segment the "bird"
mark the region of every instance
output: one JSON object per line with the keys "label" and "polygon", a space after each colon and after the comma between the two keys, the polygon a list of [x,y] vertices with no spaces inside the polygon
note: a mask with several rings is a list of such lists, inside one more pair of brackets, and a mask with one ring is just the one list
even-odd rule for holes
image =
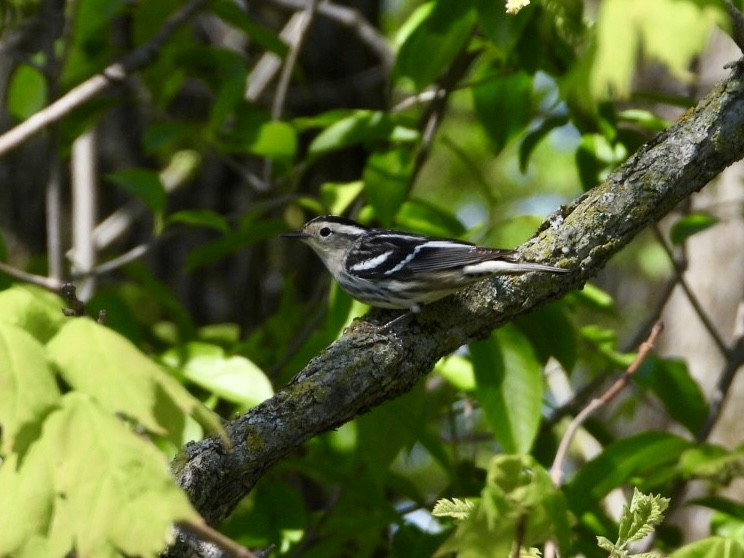
{"label": "bird", "polygon": [[380,228],[370,228],[344,217],[328,215],[316,217],[306,223],[300,230],[284,233],[282,237],[298,239],[311,247],[343,290],[356,300],[374,307],[389,309],[405,309],[412,313],[418,313],[422,306],[450,295],[473,283],[495,275],[532,272],[566,273],[570,270],[548,265],[523,261],[515,250],[484,247],[454,239],[429,236]]}

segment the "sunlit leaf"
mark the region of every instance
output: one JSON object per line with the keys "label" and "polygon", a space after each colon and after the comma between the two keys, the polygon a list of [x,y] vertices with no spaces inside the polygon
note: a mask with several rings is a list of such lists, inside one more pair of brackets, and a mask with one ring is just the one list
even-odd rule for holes
{"label": "sunlit leaf", "polygon": [[542,368],[526,338],[513,326],[506,326],[496,331],[488,340],[469,344],[477,383],[475,394],[497,439],[507,453],[525,453],[529,451],[535,439],[541,419],[542,399],[544,388]]}
{"label": "sunlit leaf", "polygon": [[597,49],[591,76],[591,90],[596,97],[627,97],[639,53],[642,49],[644,56],[664,63],[672,74],[681,79],[691,79],[689,65],[707,44],[711,32],[717,25],[726,26],[728,20],[722,3],[702,1],[654,0],[605,0],[600,6],[597,28]]}
{"label": "sunlit leaf", "polygon": [[744,547],[741,543],[734,539],[717,536],[709,537],[690,543],[670,554],[668,558],[744,558]]}
{"label": "sunlit leaf", "polygon": [[0,293],[0,322],[15,325],[31,334],[41,343],[46,343],[59,329],[67,319],[61,311],[65,304],[58,296],[38,287],[31,285],[14,285]]}
{"label": "sunlit leaf", "polygon": [[717,223],[718,219],[708,214],[700,213],[695,213],[682,217],[673,224],[670,233],[671,242],[678,245],[683,243],[690,237],[709,228]]}
{"label": "sunlit leaf", "polygon": [[0,404],[0,425],[2,432],[0,451],[6,455],[10,452],[22,453],[25,449],[39,434],[42,420],[58,401],[60,394],[54,375],[47,361],[43,346],[27,332],[12,325],[0,323]]}
{"label": "sunlit leaf", "polygon": [[127,340],[116,333],[86,318],[79,318],[69,321],[47,345],[49,357],[54,363],[67,384],[78,391],[88,394],[96,399],[102,407],[113,413],[120,413],[137,421],[149,431],[168,438],[177,446],[182,445],[186,414],[190,415],[209,430],[220,429],[219,419],[206,409],[175,380]]}
{"label": "sunlit leaf", "polygon": [[180,371],[186,379],[227,400],[241,405],[246,408],[255,406],[273,395],[272,385],[264,373],[252,362],[243,356],[227,356],[221,347],[205,343],[192,342],[184,346],[172,349],[163,356],[163,362]]}
{"label": "sunlit leaf", "polygon": [[170,476],[165,457],[150,443],[128,429],[121,421],[102,409],[91,396],[75,393],[64,396],[61,407],[46,418],[40,438],[31,448],[21,465],[13,458],[0,469],[0,489],[4,497],[4,505],[0,509],[0,520],[4,527],[0,532],[0,555],[30,555],[29,548],[37,549],[42,545],[48,549],[47,556],[64,556],[74,549],[80,556],[150,556],[162,549],[169,540],[172,523],[182,520],[201,521],[184,493],[178,489]]}

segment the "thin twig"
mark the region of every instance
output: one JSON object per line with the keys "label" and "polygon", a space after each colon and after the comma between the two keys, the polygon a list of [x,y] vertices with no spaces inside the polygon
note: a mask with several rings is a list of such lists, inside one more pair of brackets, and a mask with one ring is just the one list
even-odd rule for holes
{"label": "thin twig", "polygon": [[[272,110],[271,112],[273,120],[280,120],[283,113],[288,90],[292,75],[293,74],[304,42],[314,18],[318,0],[306,0],[305,6],[297,25],[297,29],[293,40],[281,71],[275,94],[272,103]],[[273,162],[271,158],[266,158],[264,162],[263,182],[270,185],[271,181]]]}
{"label": "thin twig", "polygon": [[653,327],[646,341],[642,343],[634,360],[621,377],[601,396],[592,400],[572,421],[562,438],[550,471],[551,478],[557,487],[562,484],[563,476],[563,466],[568,454],[570,446],[579,428],[595,411],[613,399],[627,386],[634,375],[651,350],[658,336],[663,329],[663,324],[660,320]]}
{"label": "thin twig", "polygon": [[428,157],[435,135],[447,109],[447,102],[452,91],[456,89],[458,83],[465,74],[478,53],[462,49],[438,84],[438,89],[433,100],[427,109],[421,120],[422,138],[420,147],[416,155],[410,181],[412,185]]}
{"label": "thin twig", "polygon": [[317,6],[317,0],[306,0],[305,4],[295,37],[291,45],[281,72],[272,104],[272,119],[277,120],[281,119],[284,109],[288,89],[300,52],[313,20]]}
{"label": "thin twig", "polygon": [[212,528],[205,522],[182,521],[178,523],[178,526],[201,539],[213,543],[226,553],[225,554],[231,558],[256,558],[255,554],[246,548]]}
{"label": "thin twig", "polygon": [[674,291],[678,281],[676,276],[668,281],[654,297],[654,308],[648,314],[648,316],[642,325],[637,328],[636,332],[630,340],[626,343],[622,349],[623,352],[628,352],[638,345],[643,341],[645,334],[660,318],[663,311],[670,299]]}
{"label": "thin twig", "polygon": [[146,243],[141,244],[114,258],[86,272],[72,275],[72,279],[75,280],[100,276],[115,270],[143,256],[154,246],[157,239],[154,239]]}
{"label": "thin twig", "polygon": [[[322,2],[317,4],[317,13],[350,29],[356,33],[357,37],[375,53],[381,61],[387,74],[394,63],[394,56],[384,37],[379,30],[375,27],[356,9],[327,2]],[[305,8],[305,0],[268,0],[268,2],[278,7],[293,10],[301,10]]]}
{"label": "thin twig", "polygon": [[742,52],[744,52],[744,17],[739,9],[729,0],[725,0],[724,5],[729,16],[732,25],[732,29],[730,35],[731,37]]}
{"label": "thin twig", "polygon": [[90,78],[72,89],[66,94],[10,130],[0,137],[0,156],[15,148],[46,127],[62,118],[81,105],[106,89],[114,81],[120,81],[133,71],[146,65],[153,60],[170,36],[196,12],[210,0],[193,0],[175,13],[162,25],[158,34],[149,41],[107,67],[100,73]]}
{"label": "thin twig", "polygon": [[[653,327],[646,341],[640,345],[639,350],[634,360],[622,376],[615,381],[613,385],[598,398],[594,399],[572,420],[562,438],[550,471],[551,478],[556,486],[561,486],[563,479],[563,467],[573,440],[582,424],[595,412],[618,395],[629,383],[633,376],[652,349],[657,338],[663,330],[663,322],[658,321]],[[551,558],[556,555],[556,544],[550,540],[545,544],[543,556],[547,558]]]}
{"label": "thin twig", "polygon": [[[719,419],[724,407],[724,403],[738,370],[744,363],[744,303],[740,303],[738,309],[734,332],[734,341],[727,353],[726,361],[717,381],[715,389],[711,397],[708,413],[703,426],[695,437],[695,441],[699,444],[705,443]],[[688,485],[688,479],[679,477],[669,491],[670,502],[665,517],[670,517],[672,513],[678,509],[681,504]],[[655,533],[644,546],[650,548],[657,533]]]}
{"label": "thin twig", "polygon": [[527,518],[526,514],[522,514],[518,519],[515,528],[515,534],[512,549],[510,554],[510,558],[519,558],[521,554],[521,549],[523,545],[526,529]]}
{"label": "thin twig", "polygon": [[729,350],[718,331],[684,277],[684,269],[675,258],[673,253],[657,225],[652,228],[659,242],[672,264],[679,283],[693,308],[696,313],[715,344],[723,356],[727,359]]}
{"label": "thin twig", "polygon": [[58,292],[62,285],[60,281],[53,277],[46,277],[33,274],[24,271],[13,267],[0,261],[0,272],[19,280],[28,283],[38,286],[53,292]]}
{"label": "thin twig", "polygon": [[717,381],[716,386],[710,400],[709,408],[705,423],[696,436],[696,442],[702,443],[707,440],[718,420],[723,409],[724,403],[737,372],[744,363],[744,303],[740,303],[738,307],[734,335],[735,339],[728,351],[728,356],[723,369]]}

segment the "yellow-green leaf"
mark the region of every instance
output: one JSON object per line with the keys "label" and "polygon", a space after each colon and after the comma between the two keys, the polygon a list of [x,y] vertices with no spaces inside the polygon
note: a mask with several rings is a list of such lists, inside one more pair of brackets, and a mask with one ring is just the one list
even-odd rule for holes
{"label": "yellow-green leaf", "polygon": [[596,97],[625,97],[629,94],[630,86],[638,55],[642,48],[645,56],[665,64],[672,74],[681,79],[690,79],[688,67],[693,58],[705,47],[712,29],[717,25],[726,25],[728,20],[722,3],[691,0],[607,0],[601,3],[597,28],[597,48],[591,76],[591,90]]}
{"label": "yellow-green leaf", "polygon": [[184,441],[185,415],[190,415],[208,430],[220,430],[219,419],[208,410],[172,377],[141,352],[128,340],[117,333],[86,318],[78,318],[68,322],[50,342],[47,347],[49,356],[57,366],[64,380],[73,388],[93,396],[104,408],[114,413],[121,413],[136,420],[151,432],[166,437],[179,447]]}
{"label": "yellow-green leaf", "polygon": [[27,332],[12,325],[0,323],[0,425],[2,432],[0,450],[7,455],[10,451],[21,452],[38,436],[43,418],[59,400],[60,394],[53,374],[46,360],[43,346]]}
{"label": "yellow-green leaf", "polygon": [[0,522],[4,526],[0,535],[0,555],[31,556],[32,549],[45,548],[47,556],[62,556],[74,549],[79,556],[152,556],[167,544],[173,522],[185,520],[200,521],[185,494],[176,486],[169,474],[165,456],[104,409],[90,396],[73,392],[63,397],[60,408],[48,416],[40,438],[31,448],[21,464],[11,458],[0,470],[0,488],[7,503],[0,510]]}

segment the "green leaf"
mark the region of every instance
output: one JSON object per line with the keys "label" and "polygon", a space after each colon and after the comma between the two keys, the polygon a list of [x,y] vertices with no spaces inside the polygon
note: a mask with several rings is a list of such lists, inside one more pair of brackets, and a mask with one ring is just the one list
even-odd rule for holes
{"label": "green leaf", "polygon": [[[568,316],[565,303],[559,302],[547,305],[520,318],[516,321],[516,325],[524,335],[528,338],[540,361],[544,363],[551,357],[555,357],[566,371],[572,371],[577,361],[577,329]],[[552,333],[549,335],[545,335],[546,330]]]}
{"label": "green leaf", "polygon": [[691,434],[696,435],[704,425],[708,412],[707,403],[698,383],[690,375],[685,360],[660,359],[654,355],[649,355],[635,376],[635,381],[641,385],[652,390],[662,403],[668,414],[687,429]]}
{"label": "green leaf", "polygon": [[397,225],[404,229],[432,236],[447,237],[458,237],[467,232],[465,228],[450,209],[441,208],[425,200],[415,197],[404,202],[397,216]]}
{"label": "green leaf", "polygon": [[490,49],[495,50],[498,56],[497,60],[509,60],[516,49],[516,45],[534,14],[535,10],[526,9],[515,15],[507,14],[504,4],[490,0],[476,0],[477,18],[478,28],[488,40]]}
{"label": "green leaf", "polygon": [[469,39],[475,19],[475,14],[470,1],[459,0],[455,2],[431,2],[424,4],[415,10],[401,30],[399,40],[401,44],[393,71],[394,81],[404,77],[411,79],[417,90],[421,90],[435,81],[446,70]]}
{"label": "green leaf", "polygon": [[482,81],[471,88],[473,96],[475,109],[480,121],[492,143],[494,154],[501,152],[510,140],[524,133],[531,119],[532,107],[532,76],[525,72],[516,71],[508,75],[484,76]]}
{"label": "green leaf", "polygon": [[190,123],[186,123],[174,121],[168,121],[166,122],[154,122],[146,129],[142,142],[143,148],[147,154],[152,154],[162,149],[172,149],[174,145],[188,142],[192,144],[194,136],[198,135],[200,131],[197,127]]}
{"label": "green leaf", "polygon": [[29,556],[40,548],[48,550],[42,555],[63,556],[74,550],[79,556],[153,556],[166,545],[172,523],[184,520],[201,521],[184,494],[173,482],[164,456],[150,443],[134,433],[119,420],[103,410],[92,397],[77,392],[63,396],[61,407],[50,415],[44,423],[42,435],[29,451],[21,465],[13,456],[0,469],[0,489],[4,497],[4,504],[0,509],[0,521],[4,527],[0,533],[0,555]]}
{"label": "green leaf", "polygon": [[237,5],[233,2],[225,0],[221,0],[211,4],[210,8],[213,13],[226,22],[244,31],[254,42],[265,50],[272,52],[284,58],[288,51],[288,47],[280,37],[268,29],[260,25]]}
{"label": "green leaf", "polygon": [[487,482],[475,507],[464,519],[458,522],[455,533],[438,551],[436,556],[443,556],[448,552],[456,551],[458,556],[471,557],[481,556],[497,558],[509,557],[518,522],[522,530],[522,543],[526,548],[551,538],[556,539],[560,549],[565,549],[568,541],[568,515],[563,496],[550,479],[549,474],[529,455],[500,455],[492,459],[487,472]]}
{"label": "green leaf", "polygon": [[193,342],[170,350],[163,355],[163,362],[173,368],[178,370],[190,381],[216,395],[241,406],[246,409],[257,405],[273,395],[273,388],[267,377],[253,362],[242,356],[226,356],[223,349],[216,345],[198,342]]}
{"label": "green leaf", "polygon": [[67,319],[61,311],[65,304],[58,296],[38,287],[31,285],[14,285],[0,293],[0,322],[15,325],[31,334],[42,344],[52,338]]}
{"label": "green leaf", "polygon": [[702,444],[685,452],[681,456],[679,465],[683,475],[687,478],[693,478],[710,480],[719,485],[726,486],[733,480],[744,476],[744,450],[731,451],[719,446],[711,444]]}
{"label": "green leaf", "polygon": [[226,218],[222,215],[216,212],[208,210],[183,210],[169,215],[166,220],[166,224],[179,223],[192,226],[203,227],[215,229],[221,232],[226,232],[230,229]]}
{"label": "green leaf", "polygon": [[254,106],[246,103],[241,103],[235,109],[234,123],[229,127],[219,131],[218,138],[221,142],[224,149],[229,152],[242,153],[246,151],[259,156],[280,159],[289,159],[295,155],[297,148],[297,134],[295,128],[287,122],[270,120],[266,113]]}
{"label": "green leaf", "polygon": [[111,39],[112,35],[110,28],[114,18],[121,14],[128,4],[127,0],[84,0],[76,3],[71,18],[69,28],[72,32],[71,40],[67,45],[64,68],[60,79],[64,90],[69,89],[94,73],[103,69],[111,60],[114,54],[114,50]]}
{"label": "green leaf", "polygon": [[670,554],[668,558],[744,558],[744,546],[734,539],[715,536],[693,542]]}
{"label": "green leaf", "polygon": [[420,135],[416,132],[405,132],[408,128],[401,117],[393,117],[381,111],[357,110],[343,118],[336,120],[315,137],[308,148],[308,152],[311,158],[316,158],[331,152],[359,144],[372,144],[396,140],[403,143],[409,143],[417,140]]}
{"label": "green leaf", "polygon": [[450,499],[443,498],[437,501],[432,511],[432,515],[436,517],[451,517],[455,519],[466,519],[475,507],[473,500],[464,500],[456,498]]}
{"label": "green leaf", "polygon": [[580,145],[576,153],[576,160],[583,189],[588,190],[604,179],[620,164],[627,158],[627,151],[621,143],[613,143],[604,136],[599,134],[583,134]]}
{"label": "green leaf", "polygon": [[694,213],[682,217],[673,224],[670,233],[670,237],[673,244],[678,245],[682,244],[690,237],[709,228],[717,223],[718,219],[710,215],[701,213]]}
{"label": "green leaf", "polygon": [[568,124],[569,120],[568,115],[561,115],[557,116],[552,116],[545,119],[541,122],[539,126],[525,135],[519,146],[519,168],[522,173],[526,173],[530,157],[534,150],[540,143],[544,139],[554,130]]}
{"label": "green leaf", "polygon": [[5,456],[12,451],[20,455],[39,434],[42,420],[59,400],[60,395],[54,375],[47,362],[43,346],[27,332],[12,325],[0,322],[0,387],[0,425],[2,432],[0,450]]}
{"label": "green leaf", "polygon": [[628,543],[640,540],[653,532],[656,525],[660,524],[664,517],[664,512],[668,507],[670,500],[657,495],[645,495],[634,487],[634,492],[630,503],[624,507],[619,527],[619,539],[624,546]]}
{"label": "green leaf", "polygon": [[409,149],[405,148],[398,148],[383,152],[374,152],[368,159],[363,174],[366,198],[384,227],[391,227],[396,215],[407,196],[411,183],[411,176],[414,164],[414,159]]}
{"label": "green leaf", "polygon": [[320,188],[320,194],[324,204],[328,209],[330,214],[337,215],[342,215],[359,196],[364,188],[364,182],[360,180],[351,182],[345,183],[326,182],[322,184]]}
{"label": "green leaf", "polygon": [[498,441],[507,453],[525,453],[529,451],[536,437],[541,420],[542,402],[544,387],[541,365],[527,340],[516,327],[508,325],[495,332],[489,339],[469,344],[477,383],[475,394]]}
{"label": "green leaf", "polygon": [[729,516],[739,521],[744,521],[744,505],[739,501],[733,500],[719,496],[706,496],[692,499],[685,502],[686,505],[690,505],[703,506]]}
{"label": "green leaf", "polygon": [[457,389],[461,391],[468,392],[474,391],[476,387],[476,382],[474,374],[472,362],[464,357],[456,354],[443,357],[435,366],[434,371],[445,379]]}
{"label": "green leaf", "polygon": [[107,178],[142,201],[151,211],[157,215],[162,214],[165,208],[166,196],[166,192],[158,174],[152,170],[140,168],[133,168],[114,173],[108,174]]}
{"label": "green leaf", "polygon": [[711,32],[718,25],[727,27],[728,19],[722,3],[700,0],[690,0],[682,2],[675,0],[607,0],[600,5],[597,27],[597,48],[591,75],[591,89],[594,97],[628,97],[637,58],[642,49],[644,55],[665,64],[672,74],[679,79],[692,79],[688,66],[707,44]]}
{"label": "green leaf", "polygon": [[617,313],[612,296],[598,287],[590,283],[586,283],[581,290],[574,291],[565,298],[570,305],[577,305],[582,306],[589,310],[601,313],[616,315]]}
{"label": "green leaf", "polygon": [[187,256],[185,267],[187,271],[192,271],[200,267],[214,262],[250,245],[275,237],[286,230],[286,226],[283,221],[276,219],[265,221],[249,222],[241,226],[240,230],[228,232],[221,238],[194,250]]}
{"label": "green leaf", "polygon": [[24,120],[43,108],[47,102],[47,95],[45,79],[37,69],[25,64],[20,64],[13,73],[7,93],[7,108],[9,113],[18,120]]}
{"label": "green leaf", "polygon": [[572,512],[579,515],[613,489],[627,482],[634,477],[642,477],[665,467],[675,468],[682,452],[692,447],[693,443],[671,434],[660,432],[645,432],[634,436],[619,440],[608,445],[600,455],[582,467],[566,487],[566,494]]}
{"label": "green leaf", "polygon": [[221,431],[219,419],[194,398],[174,379],[143,354],[130,342],[116,333],[86,318],[77,318],[69,321],[47,345],[48,355],[67,384],[79,391],[91,395],[106,409],[113,413],[121,413],[135,420],[151,432],[165,437],[178,446],[184,444],[185,415],[191,415],[206,429]]}
{"label": "green leaf", "polygon": [[655,114],[649,111],[640,109],[626,109],[617,114],[618,121],[633,123],[634,125],[653,132],[660,132],[665,130],[671,125],[670,121]]}
{"label": "green leaf", "polygon": [[246,148],[249,152],[260,156],[281,159],[289,159],[295,155],[297,148],[297,139],[295,130],[290,124],[280,121],[272,121],[261,125],[257,131],[254,138],[246,144]]}

